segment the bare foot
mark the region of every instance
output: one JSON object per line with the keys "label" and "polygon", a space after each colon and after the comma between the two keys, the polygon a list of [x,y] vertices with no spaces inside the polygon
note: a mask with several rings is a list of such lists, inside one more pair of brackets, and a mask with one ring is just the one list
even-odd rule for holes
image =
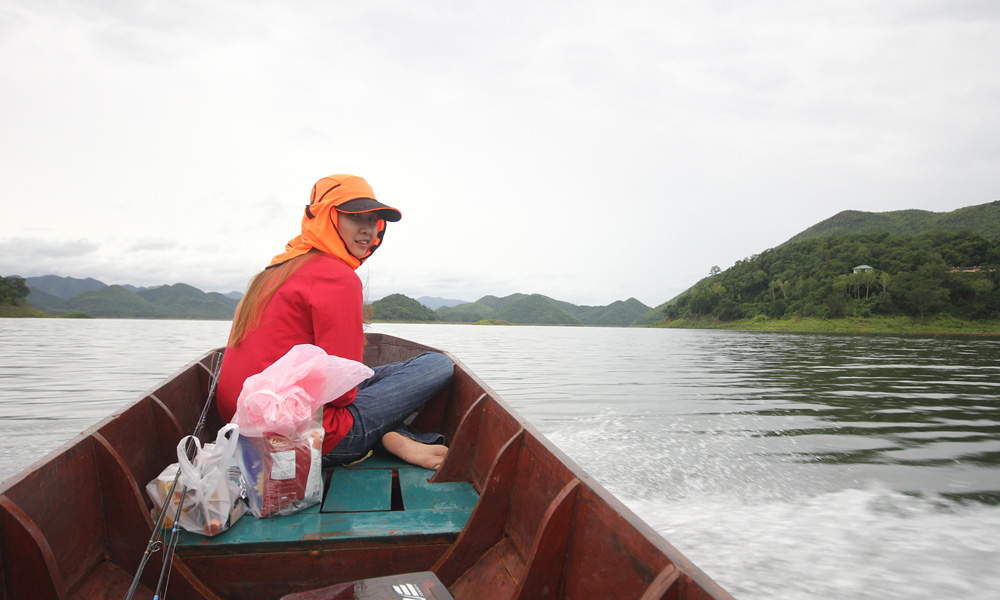
{"label": "bare foot", "polygon": [[382,444],[386,450],[407,462],[428,469],[438,470],[443,462],[449,448],[443,445],[429,445],[420,443],[395,432],[389,432],[382,437]]}

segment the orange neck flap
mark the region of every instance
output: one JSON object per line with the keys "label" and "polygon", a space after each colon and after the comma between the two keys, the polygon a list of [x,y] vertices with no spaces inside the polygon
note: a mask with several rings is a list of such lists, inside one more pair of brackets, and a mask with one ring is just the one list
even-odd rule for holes
{"label": "orange neck flap", "polygon": [[312,189],[310,204],[306,206],[301,227],[301,233],[287,243],[284,252],[275,256],[271,261],[269,267],[273,267],[315,249],[338,257],[354,269],[358,268],[375,250],[382,242],[386,227],[385,219],[379,218],[375,238],[364,256],[358,258],[348,250],[337,228],[338,215],[336,207],[350,200],[358,198],[375,198],[373,190],[363,178],[355,175],[330,175],[318,181]]}

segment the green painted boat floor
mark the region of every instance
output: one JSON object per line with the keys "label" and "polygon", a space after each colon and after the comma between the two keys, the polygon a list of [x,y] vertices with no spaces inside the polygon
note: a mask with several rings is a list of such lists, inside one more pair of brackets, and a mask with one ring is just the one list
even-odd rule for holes
{"label": "green painted boat floor", "polygon": [[416,538],[453,540],[467,523],[479,496],[468,482],[429,483],[429,479],[435,472],[411,465],[383,452],[350,467],[338,467],[323,471],[325,496],[323,502],[292,515],[259,519],[248,513],[228,530],[212,538],[184,531],[178,545],[192,547],[250,545],[340,541],[357,542],[382,539],[387,542]]}

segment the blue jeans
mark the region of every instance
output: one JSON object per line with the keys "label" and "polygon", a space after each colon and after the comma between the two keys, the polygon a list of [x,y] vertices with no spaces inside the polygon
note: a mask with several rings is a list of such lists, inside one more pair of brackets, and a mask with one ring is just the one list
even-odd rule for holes
{"label": "blue jeans", "polygon": [[454,367],[450,359],[442,354],[434,352],[426,352],[408,360],[375,367],[373,376],[359,384],[357,394],[353,403],[347,407],[354,417],[354,423],[342,441],[323,457],[323,467],[330,467],[359,460],[380,445],[383,434],[393,431],[424,444],[444,444],[444,436],[438,433],[421,433],[404,424],[405,420],[448,385],[452,376]]}

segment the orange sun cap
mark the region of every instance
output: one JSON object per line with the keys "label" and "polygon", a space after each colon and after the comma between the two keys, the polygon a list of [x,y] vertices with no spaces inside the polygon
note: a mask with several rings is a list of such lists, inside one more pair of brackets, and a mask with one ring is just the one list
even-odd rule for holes
{"label": "orange sun cap", "polygon": [[398,222],[401,218],[401,212],[397,209],[388,206],[372,198],[356,198],[345,202],[336,206],[336,210],[341,213],[354,214],[369,212],[377,212],[378,216],[382,219],[389,222]]}
{"label": "orange sun cap", "polygon": [[356,214],[360,213],[377,211],[382,219],[395,223],[401,219],[401,212],[397,209],[384,204],[376,200],[374,192],[370,185],[362,178],[354,175],[331,175],[320,180],[314,185],[311,195],[310,204],[307,208],[307,216],[313,211],[309,209],[317,204],[329,203],[340,212]]}
{"label": "orange sun cap", "polygon": [[[395,222],[401,220],[401,211],[376,200],[371,186],[362,178],[354,175],[340,174],[322,178],[313,187],[302,221],[301,234],[287,242],[285,252],[274,257],[269,266],[275,266],[295,257],[309,252],[315,249],[336,256],[356,270],[370,256],[381,243],[385,233],[386,221]],[[376,237],[364,257],[356,257],[346,247],[337,228],[336,212],[353,213],[376,212],[379,217]]]}

